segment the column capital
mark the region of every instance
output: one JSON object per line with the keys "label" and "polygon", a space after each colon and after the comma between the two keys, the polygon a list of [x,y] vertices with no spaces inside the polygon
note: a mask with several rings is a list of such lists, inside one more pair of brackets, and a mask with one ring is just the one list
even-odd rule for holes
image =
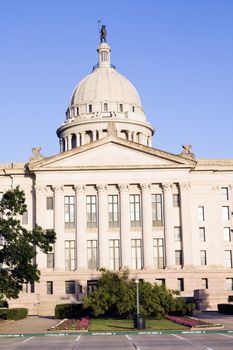
{"label": "column capital", "polygon": [[151,189],[151,184],[149,183],[142,183],[141,185],[140,183],[141,190],[144,192],[145,191],[149,192]]}
{"label": "column capital", "polygon": [[108,190],[108,186],[105,184],[98,184],[96,185],[98,192],[106,192]]}
{"label": "column capital", "polygon": [[81,184],[76,184],[78,185],[74,185],[74,189],[76,193],[77,194],[81,193],[85,193],[86,189],[86,186]]}
{"label": "column capital", "polygon": [[38,184],[36,184],[35,187],[36,192],[42,192],[40,193],[45,192],[46,192],[46,186]]}
{"label": "column capital", "polygon": [[220,186],[218,185],[213,185],[212,188],[212,190],[216,192],[220,191]]}
{"label": "column capital", "polygon": [[184,183],[179,183],[180,189],[184,191],[188,191],[191,189],[191,185],[190,182],[182,182]]}
{"label": "column capital", "polygon": [[164,192],[172,192],[173,190],[174,184],[172,183],[167,183],[169,182],[165,183],[162,183],[162,188]]}
{"label": "column capital", "polygon": [[121,193],[122,192],[128,192],[129,190],[129,184],[119,184],[118,187]]}
{"label": "column capital", "polygon": [[62,193],[64,189],[64,187],[63,186],[55,185],[56,186],[52,186],[52,188],[55,194],[56,193]]}

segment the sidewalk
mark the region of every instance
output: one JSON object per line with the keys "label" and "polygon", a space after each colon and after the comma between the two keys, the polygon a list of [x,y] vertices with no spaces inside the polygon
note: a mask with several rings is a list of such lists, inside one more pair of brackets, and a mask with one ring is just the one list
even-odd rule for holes
{"label": "sidewalk", "polygon": [[221,314],[216,311],[216,312],[211,311],[209,311],[198,313],[196,314],[194,313],[193,317],[199,318],[199,319],[207,321],[214,323],[219,323],[223,325],[223,329],[229,330],[233,330],[233,315],[227,315]]}
{"label": "sidewalk", "polygon": [[48,329],[56,324],[57,324],[58,320],[52,318],[33,316],[29,316],[25,319],[24,319],[16,321],[10,321],[3,325],[0,325],[0,334],[11,334],[36,333],[49,333]]}

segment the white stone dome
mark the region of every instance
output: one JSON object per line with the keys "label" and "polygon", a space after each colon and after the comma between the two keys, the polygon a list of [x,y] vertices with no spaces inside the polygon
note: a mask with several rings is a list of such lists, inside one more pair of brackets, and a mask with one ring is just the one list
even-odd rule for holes
{"label": "white stone dome", "polygon": [[140,99],[138,94],[135,88],[131,82],[113,68],[111,67],[102,67],[100,68],[95,68],[92,73],[85,77],[76,87],[72,95],[71,100],[71,105],[80,105],[84,104],[88,102],[95,103],[100,103],[103,101],[108,101],[112,103],[121,103],[126,106],[129,105],[137,107],[142,108]]}
{"label": "white stone dome", "polygon": [[154,129],[147,120],[137,91],[131,82],[122,75],[116,71],[115,67],[111,64],[110,57],[111,47],[105,42],[101,42],[97,50],[98,54],[98,64],[94,67],[92,72],[83,79],[74,89],[66,115],[66,120],[56,132],[60,140],[61,152],[63,152],[103,138],[107,136],[109,131],[109,125],[114,122],[114,129],[117,137],[121,138],[147,146],[151,146]]}

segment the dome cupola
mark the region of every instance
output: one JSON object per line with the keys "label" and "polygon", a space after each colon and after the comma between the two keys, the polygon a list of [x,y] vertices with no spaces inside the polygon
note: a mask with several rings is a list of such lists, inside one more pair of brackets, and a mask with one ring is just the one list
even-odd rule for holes
{"label": "dome cupola", "polygon": [[69,108],[67,109],[65,121],[57,131],[57,134],[60,140],[61,152],[69,150],[100,139],[107,135],[107,124],[114,121],[118,137],[149,146],[151,146],[154,131],[151,125],[147,121],[139,96],[135,88],[131,82],[119,73],[117,72],[116,67],[111,64],[110,56],[111,50],[110,46],[106,43],[106,28],[102,25],[101,34],[101,41],[97,50],[98,54],[98,63],[93,68],[92,72],[83,79],[75,88],[72,94]]}

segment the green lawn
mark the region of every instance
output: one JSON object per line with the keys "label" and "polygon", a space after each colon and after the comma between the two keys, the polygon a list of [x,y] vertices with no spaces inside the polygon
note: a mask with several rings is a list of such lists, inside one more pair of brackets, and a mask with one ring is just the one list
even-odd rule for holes
{"label": "green lawn", "polygon": [[[123,320],[111,319],[92,319],[89,327],[89,331],[132,331],[134,330],[133,325],[133,320],[129,320],[127,319]],[[146,330],[182,330],[189,329],[188,327],[182,326],[174,323],[168,320],[164,319],[154,320],[156,319],[150,319],[146,320]]]}

